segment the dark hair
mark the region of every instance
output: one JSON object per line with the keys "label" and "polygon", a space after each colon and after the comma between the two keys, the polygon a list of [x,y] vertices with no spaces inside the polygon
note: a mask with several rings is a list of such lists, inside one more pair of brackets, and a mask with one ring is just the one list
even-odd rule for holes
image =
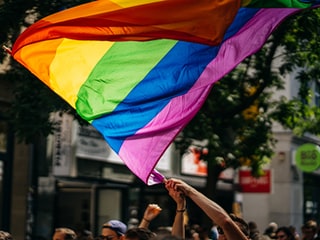
{"label": "dark hair", "polygon": [[258,229],[257,223],[253,221],[250,221],[248,224],[250,230],[253,229]]}
{"label": "dark hair", "polygon": [[317,232],[317,230],[318,226],[316,221],[312,220],[309,220],[303,224],[302,229],[302,230],[305,229],[310,229],[315,232]]}
{"label": "dark hair", "polygon": [[244,236],[249,236],[249,227],[245,220],[241,218],[236,216],[236,215],[232,213],[230,214],[229,215],[234,222],[236,222],[241,231],[246,235]]}
{"label": "dark hair", "polygon": [[210,233],[211,233],[211,229],[210,229],[206,226],[202,226],[198,224],[194,224],[190,226],[191,235],[195,233],[197,233],[198,234],[200,239],[203,240],[203,239],[207,239]]}
{"label": "dark hair", "polygon": [[278,234],[280,232],[284,232],[287,236],[289,240],[293,240],[295,239],[293,234],[289,227],[288,227],[282,226],[284,227],[279,227],[276,231],[275,233]]}
{"label": "dark hair", "polygon": [[[155,231],[154,229],[155,239],[158,240],[183,240],[183,239],[177,236],[172,235],[171,228],[172,227],[158,227]],[[186,239],[190,239],[191,237],[190,235],[190,238],[186,237]]]}
{"label": "dark hair", "polygon": [[158,237],[155,239],[160,240],[183,240],[183,239],[173,235],[169,235],[165,236],[162,238],[158,238]]}
{"label": "dark hair", "polygon": [[144,228],[135,227],[128,230],[127,231],[125,234],[125,238],[127,239],[131,239],[146,240],[154,239],[156,238],[156,234],[151,231],[151,230]]}

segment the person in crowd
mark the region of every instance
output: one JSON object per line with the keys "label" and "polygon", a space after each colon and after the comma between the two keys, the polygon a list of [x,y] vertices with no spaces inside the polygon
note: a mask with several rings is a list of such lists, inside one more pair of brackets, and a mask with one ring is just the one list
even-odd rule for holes
{"label": "person in crowd", "polygon": [[4,231],[0,231],[0,240],[13,240],[13,239],[12,235],[8,232]]}
{"label": "person in crowd", "polygon": [[77,240],[92,240],[94,239],[93,234],[89,229],[90,228],[90,224],[85,222],[78,222],[75,226],[75,232],[77,236]]}
{"label": "person in crowd", "polygon": [[207,240],[212,239],[209,236],[210,233],[211,235],[211,230],[210,230],[206,227],[202,226],[198,224],[195,224],[191,226],[192,231],[193,229],[193,234],[192,236],[193,240]]}
{"label": "person in crowd", "polygon": [[310,221],[305,222],[301,228],[302,234],[302,240],[320,240],[320,235],[319,237],[317,233],[318,229],[318,225],[317,222],[313,220],[308,220]]}
{"label": "person in crowd", "polygon": [[271,238],[266,234],[266,230],[261,236],[260,239],[263,240],[271,240]]}
{"label": "person in crowd", "polygon": [[278,227],[278,224],[274,222],[270,222],[267,227],[264,231],[264,232],[261,238],[263,239],[261,240],[269,240],[274,239],[276,238],[276,234],[275,233]]}
{"label": "person in crowd", "polygon": [[[184,214],[186,210],[186,200],[184,196],[179,192],[172,188],[166,186],[169,195],[176,203],[176,212],[175,216],[174,221],[170,230],[172,231],[157,231],[157,234],[153,233],[157,236],[157,239],[173,236],[179,239],[184,239],[185,237],[184,218]],[[148,236],[147,231],[142,230],[140,231],[137,229],[140,228],[148,229],[150,222],[159,215],[162,210],[157,204],[149,204],[146,209],[143,216],[138,228],[135,228],[134,227],[134,231],[130,231],[130,239],[132,239],[133,235],[138,234],[136,235],[142,234],[141,239],[142,239]]]}
{"label": "person in crowd", "polygon": [[56,228],[52,238],[52,240],[73,240],[77,238],[77,236],[74,230],[73,230],[69,228],[64,227],[60,228]]}
{"label": "person in crowd", "polygon": [[182,239],[172,235],[169,235],[165,236],[162,238],[158,238],[157,236],[157,240],[184,240],[186,239]]}
{"label": "person in crowd", "polygon": [[140,222],[139,227],[140,228],[148,228],[152,220],[156,218],[160,213],[162,211],[161,207],[160,207],[156,204],[148,204],[147,208],[145,210],[143,217]]}
{"label": "person in crowd", "polygon": [[123,240],[125,236],[125,234],[127,230],[127,225],[122,222],[118,220],[110,220],[102,225],[101,234],[98,238],[98,239],[103,240]]}
{"label": "person in crowd", "polygon": [[281,240],[294,240],[294,236],[291,231],[289,227],[284,226],[282,227],[277,228],[276,233],[275,231],[276,237],[276,239]]}
{"label": "person in crowd", "polygon": [[185,239],[185,226],[184,215],[186,211],[186,202],[185,195],[183,194],[179,191],[177,191],[172,184],[165,184],[166,189],[167,189],[169,194],[171,197],[176,203],[176,212],[174,220],[172,227],[172,235],[176,237],[181,239]]}
{"label": "person in crowd", "polygon": [[77,236],[77,240],[93,240],[94,238],[92,232],[88,230],[84,229],[78,233]]}
{"label": "person in crowd", "polygon": [[258,227],[256,223],[257,222],[251,221],[248,223],[249,229],[249,233],[250,231],[249,235],[251,240],[259,240],[260,238],[260,231],[259,233]]}
{"label": "person in crowd", "polygon": [[158,240],[162,239],[160,240],[167,238],[171,238],[172,234],[172,227],[167,227],[169,226],[165,227],[162,226],[157,228],[153,231],[156,235],[156,239]]}
{"label": "person in crowd", "polygon": [[191,239],[194,240],[200,240],[200,236],[199,231],[200,226],[197,224],[192,224],[190,227],[189,232],[190,230],[191,235]]}
{"label": "person in crowd", "polygon": [[249,232],[248,225],[243,219],[238,217],[233,214],[229,214],[218,204],[211,200],[191,186],[181,180],[172,178],[164,181],[165,185],[167,189],[173,189],[178,192],[184,196],[189,198],[201,208],[208,216],[208,217],[218,225],[219,239],[234,240],[249,240]]}
{"label": "person in crowd", "polygon": [[217,228],[218,227],[215,223],[214,221],[211,229],[211,239],[214,240],[218,240],[218,234],[219,236]]}
{"label": "person in crowd", "polygon": [[294,235],[294,239],[296,240],[300,240],[300,236],[298,232],[297,232],[295,227],[292,225],[290,225],[289,228],[293,235]]}
{"label": "person in crowd", "polygon": [[156,234],[150,230],[146,228],[136,227],[134,228],[128,229],[125,234],[124,237],[125,240],[155,240],[156,238]]}

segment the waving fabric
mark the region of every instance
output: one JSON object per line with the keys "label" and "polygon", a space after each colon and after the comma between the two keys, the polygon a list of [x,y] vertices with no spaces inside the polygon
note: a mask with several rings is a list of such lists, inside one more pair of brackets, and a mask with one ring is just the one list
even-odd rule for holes
{"label": "waving fabric", "polygon": [[220,1],[188,0],[113,0],[100,0],[69,9],[41,19],[21,34],[13,46],[11,54],[15,59],[26,67],[50,88],[76,109],[80,116],[92,124],[105,138],[108,143],[133,173],[149,185],[160,183],[164,176],[154,168],[163,153],[176,136],[196,114],[202,106],[214,83],[223,77],[245,58],[260,49],[275,28],[287,17],[309,7],[317,7],[318,2],[285,1],[287,0],[249,1],[225,0]]}

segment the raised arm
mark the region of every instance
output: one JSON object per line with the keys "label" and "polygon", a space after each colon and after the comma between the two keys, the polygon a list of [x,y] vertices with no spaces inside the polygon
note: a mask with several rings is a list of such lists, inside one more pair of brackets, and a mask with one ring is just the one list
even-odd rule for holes
{"label": "raised arm", "polygon": [[166,188],[167,189],[169,194],[176,203],[176,213],[172,227],[172,235],[177,237],[180,239],[185,239],[185,233],[184,218],[184,214],[186,210],[186,200],[184,195],[179,191],[178,191],[169,185],[165,184]]}
{"label": "raised arm", "polygon": [[191,186],[184,182],[178,179],[170,179],[165,182],[167,188],[172,188],[182,193],[189,198],[194,202],[207,214],[209,218],[213,220],[217,225],[221,227],[227,239],[248,240],[248,239],[238,226],[225,211],[222,207],[213,201],[208,198],[204,195]]}
{"label": "raised arm", "polygon": [[159,215],[162,210],[157,204],[149,204],[146,209],[144,213],[143,217],[139,225],[139,228],[148,228],[150,224],[150,223],[153,219]]}

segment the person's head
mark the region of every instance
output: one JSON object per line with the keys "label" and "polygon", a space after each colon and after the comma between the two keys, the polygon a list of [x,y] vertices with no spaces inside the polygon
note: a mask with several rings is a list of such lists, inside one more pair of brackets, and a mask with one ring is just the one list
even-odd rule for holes
{"label": "person's head", "polygon": [[251,239],[256,239],[259,234],[258,226],[257,226],[256,222],[252,221],[251,220],[248,224],[249,230],[249,234]]}
{"label": "person's head", "polygon": [[101,234],[99,237],[99,239],[104,240],[120,240],[124,239],[124,236],[127,230],[127,226],[122,222],[118,220],[111,220],[108,222],[103,224],[101,232]]}
{"label": "person's head", "polygon": [[205,226],[201,226],[197,224],[195,224],[191,226],[193,231],[193,239],[198,239],[202,240],[209,239],[209,229]]}
{"label": "person's head", "polygon": [[10,233],[9,232],[1,231],[0,232],[0,240],[12,240],[13,239]]}
{"label": "person's head", "polygon": [[93,240],[94,238],[92,232],[88,230],[84,229],[83,231],[82,229],[78,235],[77,240]]}
{"label": "person's head", "polygon": [[127,240],[155,240],[157,235],[150,230],[149,229],[136,227],[137,228],[132,228],[126,231],[124,239]]}
{"label": "person's head", "polygon": [[290,231],[294,234],[296,233],[296,229],[295,226],[291,225],[289,227]]}
{"label": "person's head", "polygon": [[[237,225],[244,235],[248,237],[249,239],[249,227],[245,220],[233,214],[229,214],[231,218]],[[218,239],[220,240],[225,239],[224,233],[221,227],[218,226],[217,229],[219,234]]]}
{"label": "person's head", "polygon": [[292,232],[289,227],[281,227],[277,229],[275,233],[275,238],[278,240],[294,240],[294,234],[293,236]]}
{"label": "person's head", "polygon": [[162,239],[172,236],[172,227],[166,227],[162,226],[157,228],[153,231],[156,235],[157,240],[158,239]]}
{"label": "person's head", "polygon": [[173,235],[168,235],[166,236],[162,237],[164,238],[158,238],[158,237],[155,239],[160,240],[185,240],[183,239]]}
{"label": "person's head", "polygon": [[269,227],[274,231],[272,232],[276,232],[276,231],[278,228],[278,224],[275,222],[271,222],[268,224],[268,228]]}
{"label": "person's head", "polygon": [[275,238],[275,233],[276,229],[274,227],[270,226],[269,226],[265,229],[264,234],[265,235],[266,235],[273,239]]}
{"label": "person's head", "polygon": [[76,235],[75,231],[71,230],[73,229],[67,228],[58,228],[56,229],[55,230],[55,231],[53,235],[52,240],[71,240],[76,239],[77,236]]}
{"label": "person's head", "polygon": [[249,224],[248,225],[250,230],[254,230],[258,229],[258,227],[256,223],[257,222],[251,221],[247,223]]}
{"label": "person's head", "polygon": [[317,233],[318,226],[316,221],[312,220],[308,220],[301,228],[302,232],[302,239],[305,240],[310,240],[314,239],[314,237]]}

